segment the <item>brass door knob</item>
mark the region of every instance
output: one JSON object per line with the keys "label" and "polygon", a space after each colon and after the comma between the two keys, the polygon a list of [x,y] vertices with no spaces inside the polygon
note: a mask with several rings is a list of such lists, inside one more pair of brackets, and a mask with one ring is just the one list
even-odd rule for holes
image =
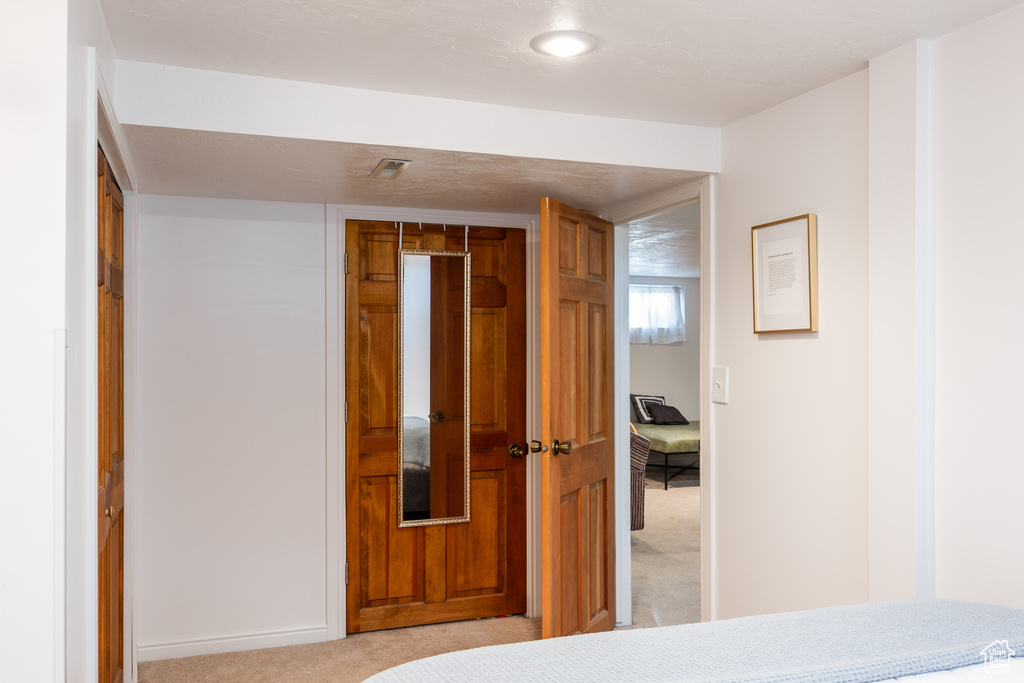
{"label": "brass door knob", "polygon": [[446,420],[443,411],[437,411],[429,414],[428,417],[429,422],[434,423],[442,423]]}
{"label": "brass door knob", "polygon": [[571,442],[559,442],[556,438],[553,442],[552,447],[554,454],[570,454],[572,449]]}
{"label": "brass door knob", "polygon": [[549,449],[546,445],[542,445],[539,440],[533,440],[529,442],[530,451],[534,453],[541,452],[545,452]]}
{"label": "brass door knob", "polygon": [[525,453],[524,449],[516,443],[508,445],[508,454],[513,457],[518,458],[524,457]]}

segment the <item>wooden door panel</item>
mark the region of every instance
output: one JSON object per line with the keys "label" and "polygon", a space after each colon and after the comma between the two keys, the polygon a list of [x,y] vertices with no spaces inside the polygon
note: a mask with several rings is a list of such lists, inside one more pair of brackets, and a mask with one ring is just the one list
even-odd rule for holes
{"label": "wooden door panel", "polygon": [[473,382],[471,388],[471,432],[505,432],[507,403],[505,384],[506,366],[493,350],[506,347],[506,314],[504,307],[498,308],[473,307],[471,311],[471,366],[473,373]]}
{"label": "wooden door panel", "polygon": [[360,632],[481,618],[480,613],[485,613],[490,616],[506,614],[507,598],[505,594],[497,594],[449,600],[444,602],[432,603],[421,602],[379,607],[368,607],[360,611],[359,618]]}
{"label": "wooden door panel", "polygon": [[360,302],[363,307],[372,307],[376,306],[384,308],[391,308],[393,309],[397,307],[397,284],[385,282],[366,282],[360,289]]}
{"label": "wooden door panel", "polygon": [[100,149],[98,161],[97,199],[98,203],[97,246],[99,261],[97,300],[98,322],[98,409],[98,487],[103,488],[106,483],[103,479],[110,468],[108,445],[110,441],[110,405],[111,401],[110,370],[110,347],[113,343],[109,310],[110,288],[110,257],[112,227],[111,220],[111,200],[106,180],[107,170],[105,157]]}
{"label": "wooden door panel", "polygon": [[396,476],[397,470],[397,464],[394,456],[397,451],[397,437],[391,436],[382,436],[378,437],[366,437],[360,440],[360,444],[368,450],[359,456],[359,465],[361,477]]}
{"label": "wooden door panel", "polygon": [[606,513],[613,508],[613,502],[607,498],[607,480],[602,480],[588,486],[588,532],[586,536],[589,542],[588,555],[588,563],[589,573],[586,580],[588,588],[587,630],[591,630],[604,616],[608,610],[608,598],[612,590],[605,571],[607,566],[608,528],[611,522]]}
{"label": "wooden door panel", "polygon": [[460,453],[451,455],[448,462],[447,497],[449,504],[448,516],[461,517],[465,514],[465,457]]}
{"label": "wooden door panel", "polygon": [[[555,586],[560,604],[558,628],[554,635],[564,636],[579,632],[580,586],[580,562],[563,562]],[[561,497],[559,520],[560,525],[559,544],[574,556],[582,556],[583,549],[580,547],[582,518],[582,501],[578,490],[572,490]]]}
{"label": "wooden door panel", "polygon": [[98,549],[101,559],[101,574],[103,570],[102,563],[103,553],[106,547],[109,536],[111,525],[110,517],[108,513],[109,507],[108,497],[107,493],[108,487],[102,485],[98,491],[97,500]]}
{"label": "wooden door panel", "polygon": [[364,534],[361,539],[364,545],[361,555],[366,563],[359,575],[363,578],[362,590],[364,604],[371,606],[389,605],[423,600],[422,571],[410,571],[422,567],[422,531],[416,528],[400,529],[394,524],[397,514],[394,503],[397,499],[396,476],[364,477],[361,482],[360,508],[361,518],[366,521]]}
{"label": "wooden door panel", "polygon": [[449,583],[449,598],[494,594],[503,592],[505,584],[505,547],[506,481],[504,469],[486,472],[472,471],[471,484],[472,488],[470,501],[471,507],[470,522],[466,524],[450,525],[448,529],[449,565],[454,580]]}
{"label": "wooden door panel", "polygon": [[588,226],[588,233],[587,242],[588,252],[587,267],[588,279],[597,281],[605,282],[606,278],[606,235],[604,231],[595,229]]}
{"label": "wooden door panel", "polygon": [[107,551],[108,555],[107,568],[109,585],[106,594],[106,617],[108,621],[108,643],[107,652],[109,680],[120,681],[123,676],[121,662],[123,658],[123,573],[121,569],[124,561],[123,548],[123,521],[118,515],[111,525]]}
{"label": "wooden door panel", "polygon": [[[392,359],[392,354],[397,355],[397,333],[398,319],[397,304],[360,306],[359,321],[359,364],[361,376],[368,378],[361,383],[357,412],[361,436],[383,435],[396,436],[397,416],[397,365]],[[392,296],[397,298],[397,286],[393,286]]]}
{"label": "wooden door panel", "polygon": [[110,426],[109,430],[108,457],[111,468],[121,457],[121,441],[123,434],[122,420],[123,410],[123,318],[122,301],[113,286],[119,281],[123,281],[123,277],[115,278],[114,274],[119,270],[112,266],[111,275],[112,288],[109,304],[109,333],[112,339],[121,340],[116,346],[108,346],[109,356],[108,360],[110,368],[108,377],[111,383],[111,390],[107,393],[110,403],[109,412]]}
{"label": "wooden door panel", "polygon": [[115,463],[111,470],[109,489],[110,493],[108,497],[110,513],[111,524],[120,522],[121,513],[124,507],[124,459],[119,459]]}
{"label": "wooden door panel", "polygon": [[558,417],[555,430],[559,435],[554,437],[560,440],[578,443],[579,409],[579,401],[582,393],[579,381],[579,353],[580,345],[579,304],[573,301],[559,301],[560,354],[561,366],[560,380],[561,402],[554,408]]}
{"label": "wooden door panel", "polygon": [[447,564],[445,535],[447,530],[439,525],[431,527],[421,527],[423,533],[424,563],[423,571],[425,586],[424,602],[428,604],[444,604],[447,599],[448,569]]}
{"label": "wooden door panel", "polygon": [[[367,282],[397,283],[397,246],[399,237],[397,227],[390,224],[378,224],[381,229],[361,233],[358,246],[360,273],[360,279]],[[423,249],[423,236],[412,233],[407,233],[402,235],[402,249]]]}
{"label": "wooden door panel", "polygon": [[590,304],[588,308],[588,364],[588,384],[586,396],[589,409],[587,417],[587,444],[603,439],[606,427],[605,422],[610,411],[605,398],[607,394],[606,380],[607,356],[605,349],[607,323],[605,306]]}
{"label": "wooden door panel", "polygon": [[[472,272],[471,277],[473,286],[499,285],[503,286],[507,283],[506,272],[508,262],[504,247],[501,241],[504,237],[502,229],[493,229],[481,228],[475,230],[469,241],[469,250],[472,262]],[[457,237],[449,237],[445,248],[457,250],[462,248]]]}
{"label": "wooden door panel", "polygon": [[560,274],[576,276],[578,267],[578,223],[567,219],[563,219],[558,222],[559,238],[558,266]]}
{"label": "wooden door panel", "polygon": [[[614,442],[613,408],[612,224],[546,198],[542,201],[541,242],[542,355],[542,441],[553,446],[542,458],[543,636],[549,637],[608,630],[614,626]],[[573,445],[570,453],[557,453],[553,447],[555,440]]]}
{"label": "wooden door panel", "polygon": [[[346,280],[347,397],[350,414],[347,430],[348,590],[347,631],[354,632],[522,612],[525,608],[525,462],[506,453],[509,442],[525,443],[525,236],[521,230],[470,228],[471,277],[470,416],[471,481],[470,523],[398,529],[397,524],[397,322],[398,229],[392,222],[350,221],[346,225],[346,250],[350,264]],[[455,230],[437,225],[404,224],[402,247],[463,251],[467,241],[462,226]],[[465,487],[450,474],[462,465],[461,455],[450,448],[437,455],[447,467],[431,467],[431,487],[436,473],[449,487],[449,500],[460,506]],[[454,304],[443,306],[442,338],[461,338],[464,311]],[[462,382],[448,382],[442,399],[446,406],[462,406]],[[446,410],[445,426],[461,427],[461,409]],[[457,292],[463,284],[449,271],[447,291]],[[458,355],[463,352],[446,344],[447,351]]]}
{"label": "wooden door panel", "polygon": [[[465,342],[464,338],[465,322],[465,311],[461,309],[456,311],[448,311],[447,318],[446,342],[449,357],[458,360],[447,364],[448,374],[446,381],[448,413],[449,419],[458,423],[458,438],[454,439],[452,443],[462,444],[465,415],[464,416],[465,396],[464,374]],[[476,371],[471,358],[470,372]]]}

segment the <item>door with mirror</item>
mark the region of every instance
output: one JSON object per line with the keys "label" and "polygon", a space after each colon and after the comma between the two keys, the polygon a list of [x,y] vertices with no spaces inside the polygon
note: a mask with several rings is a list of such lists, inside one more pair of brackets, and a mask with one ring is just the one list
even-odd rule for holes
{"label": "door with mirror", "polygon": [[523,230],[350,220],[346,224],[346,334],[347,632],[354,632],[524,612],[526,603],[525,526],[525,391],[525,235]]}

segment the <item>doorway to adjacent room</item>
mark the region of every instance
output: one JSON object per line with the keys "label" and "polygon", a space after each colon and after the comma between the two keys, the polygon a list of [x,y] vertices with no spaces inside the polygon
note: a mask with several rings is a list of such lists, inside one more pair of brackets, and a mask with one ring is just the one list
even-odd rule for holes
{"label": "doorway to adjacent room", "polygon": [[633,627],[667,626],[701,621],[701,466],[700,445],[701,404],[701,205],[699,199],[629,222],[629,308],[630,330],[629,363],[630,423],[638,432],[641,449],[650,444],[642,485],[631,471],[631,586]]}

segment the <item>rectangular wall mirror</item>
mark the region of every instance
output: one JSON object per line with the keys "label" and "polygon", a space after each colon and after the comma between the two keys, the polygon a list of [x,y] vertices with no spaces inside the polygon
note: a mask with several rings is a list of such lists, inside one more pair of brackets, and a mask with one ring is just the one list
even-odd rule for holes
{"label": "rectangular wall mirror", "polygon": [[418,526],[469,521],[470,469],[469,427],[470,399],[470,255],[466,252],[399,250],[399,369],[398,510],[400,527]]}

